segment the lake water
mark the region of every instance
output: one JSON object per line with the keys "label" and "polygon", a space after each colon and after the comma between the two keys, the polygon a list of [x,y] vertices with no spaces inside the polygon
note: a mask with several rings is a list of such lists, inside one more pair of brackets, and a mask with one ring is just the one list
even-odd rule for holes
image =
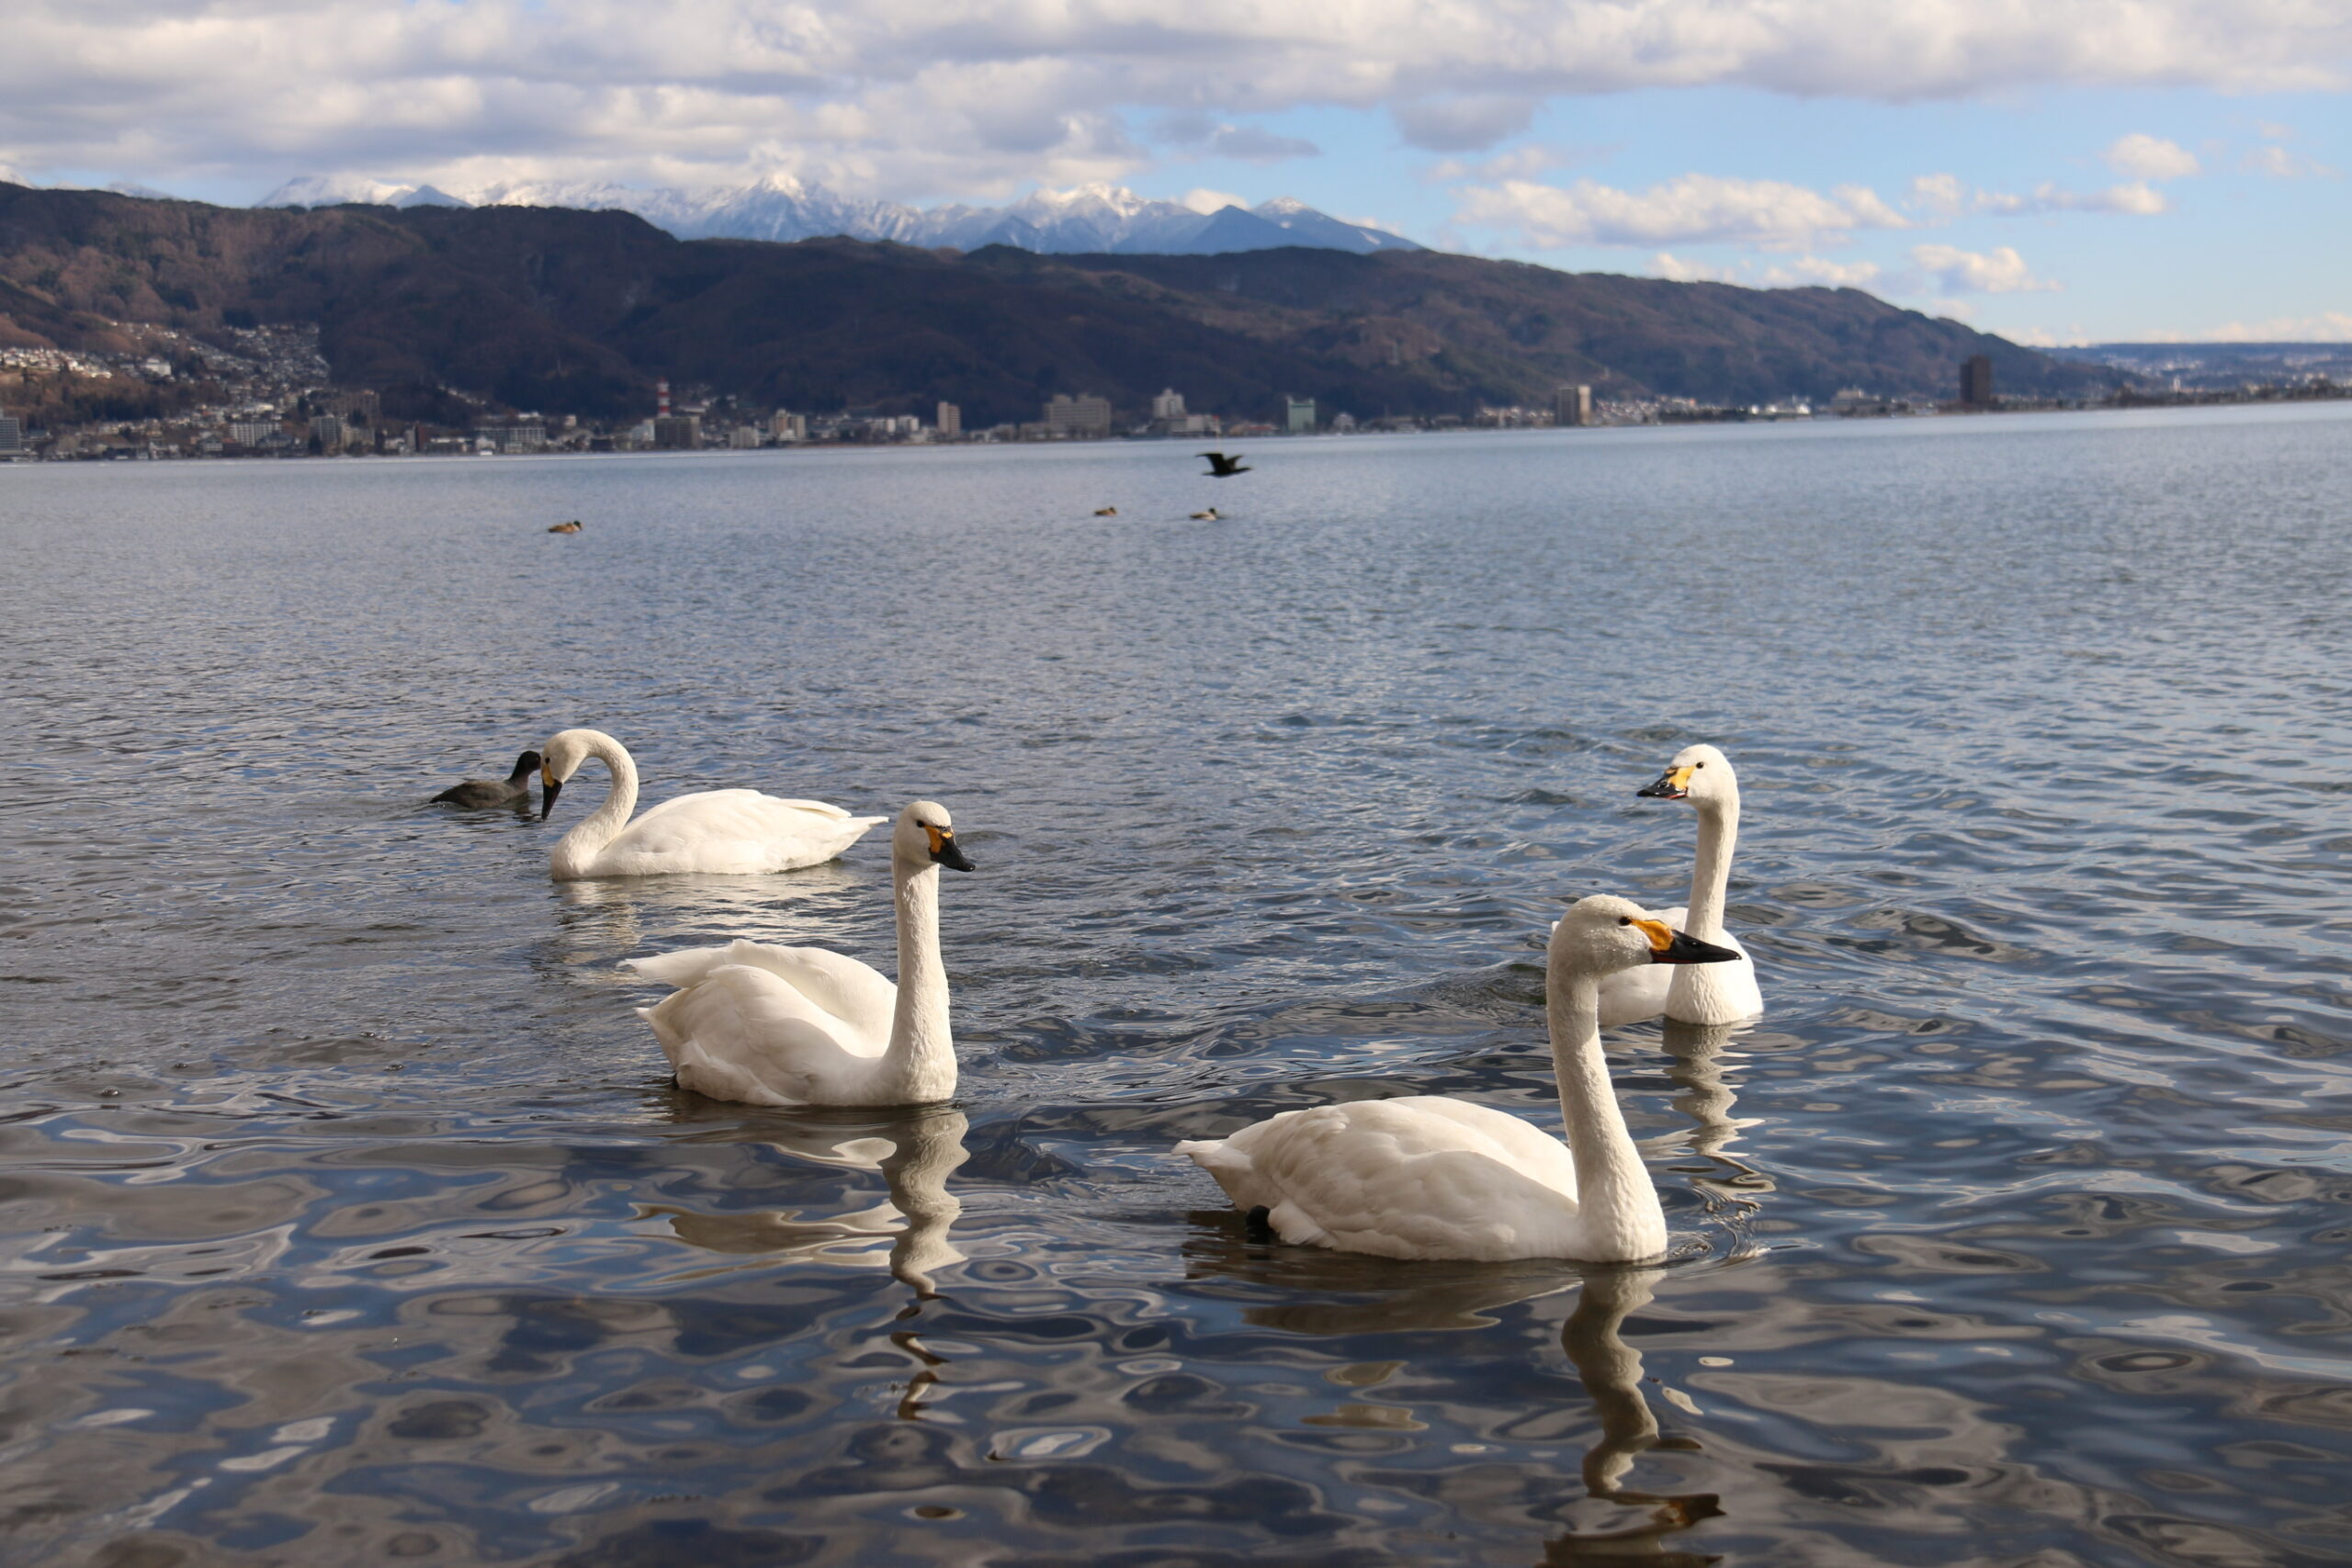
{"label": "lake water", "polygon": [[[1173,446],[531,460],[49,467],[0,471],[0,1555],[16,1563],[1021,1564],[2310,1564],[2352,1561],[2352,1027],[2345,957],[2352,929],[2352,406],[1257,443],[1250,475],[1215,483]],[[1541,938],[1562,902],[1600,889],[1680,903],[1695,820],[1633,792],[1701,738],[1737,761],[1747,804],[1730,914],[1757,956],[1770,1011],[1746,1031],[1623,1030],[1611,1063],[1677,1237],[1664,1269],[1405,1265],[1259,1243],[1170,1144],[1329,1099],[1447,1091],[1555,1124],[1541,1010]],[[793,875],[553,886],[545,854],[604,787],[585,773],[551,821],[425,807],[432,792],[582,723],[632,746],[650,796],[744,784],[889,813],[921,795],[946,802],[979,869],[942,890],[964,1079],[952,1111],[796,1116],[675,1091],[620,959],[741,934],[891,960],[886,845]]]}

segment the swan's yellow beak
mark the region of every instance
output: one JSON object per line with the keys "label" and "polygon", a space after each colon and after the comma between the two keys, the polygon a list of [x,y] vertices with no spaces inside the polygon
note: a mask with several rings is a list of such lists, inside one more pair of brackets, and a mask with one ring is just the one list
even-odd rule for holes
{"label": "swan's yellow beak", "polygon": [[540,770],[540,780],[543,792],[540,818],[543,822],[551,812],[562,786],[561,782],[553,776],[550,769],[543,764]]}
{"label": "swan's yellow beak", "polygon": [[1688,784],[1695,770],[1692,766],[1669,767],[1657,780],[1637,791],[1637,797],[1644,798],[1680,799],[1687,798]]}

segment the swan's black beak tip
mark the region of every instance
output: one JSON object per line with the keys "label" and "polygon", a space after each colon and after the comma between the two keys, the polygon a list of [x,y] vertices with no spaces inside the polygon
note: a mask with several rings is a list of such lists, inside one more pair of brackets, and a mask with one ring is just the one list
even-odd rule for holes
{"label": "swan's black beak tip", "polygon": [[975,865],[964,853],[958,844],[950,839],[932,852],[930,859],[935,863],[962,872],[970,872],[976,869]]}
{"label": "swan's black beak tip", "polygon": [[1682,771],[1670,769],[1657,780],[1636,791],[1637,798],[1677,800],[1687,798],[1687,791],[1678,774]]}
{"label": "swan's black beak tip", "polygon": [[541,777],[543,793],[539,815],[539,820],[545,821],[551,812],[562,787],[560,781],[552,780],[543,770]]}
{"label": "swan's black beak tip", "polygon": [[1663,948],[1653,948],[1651,963],[1684,964],[1738,961],[1743,955],[1734,949],[1703,942],[1679,931],[1673,932],[1671,942]]}

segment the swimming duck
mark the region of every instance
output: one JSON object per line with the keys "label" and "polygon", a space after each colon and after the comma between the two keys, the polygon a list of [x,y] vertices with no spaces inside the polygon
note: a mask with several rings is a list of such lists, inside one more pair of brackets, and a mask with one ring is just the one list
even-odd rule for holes
{"label": "swimming duck", "polygon": [[512,773],[504,780],[468,779],[431,797],[434,804],[449,804],[470,808],[484,808],[526,803],[531,776],[541,767],[540,753],[527,750],[517,756]]}

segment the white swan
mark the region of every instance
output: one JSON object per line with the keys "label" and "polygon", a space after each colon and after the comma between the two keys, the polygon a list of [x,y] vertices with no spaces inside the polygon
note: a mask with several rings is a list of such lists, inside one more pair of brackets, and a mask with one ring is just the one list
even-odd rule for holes
{"label": "white swan", "polygon": [[709,791],[679,795],[628,821],[638,797],[638,773],[628,751],[613,737],[588,728],[561,731],[542,746],[542,820],[551,812],[563,785],[589,757],[603,760],[612,775],[612,791],[601,807],[565,835],[550,855],[551,874],[557,881],[683,873],[762,874],[810,866],[837,857],[884,817],[859,817],[820,801],[776,798],[748,788]]}
{"label": "white swan", "polygon": [[1752,961],[1742,945],[1724,929],[1723,917],[1731,860],[1737,835],[1740,806],[1736,776],[1727,758],[1715,747],[1701,744],[1679,752],[1658,780],[1636,792],[1642,798],[1689,799],[1697,810],[1700,829],[1688,906],[1656,912],[1658,919],[1700,941],[1726,947],[1738,955],[1736,963],[1666,972],[1634,971],[1612,976],[1601,982],[1600,1021],[1605,1028],[1662,1016],[1691,1023],[1727,1023],[1758,1016],[1764,1010]]}
{"label": "white swan", "polygon": [[638,1010],[654,1031],[682,1088],[718,1100],[774,1106],[898,1106],[945,1101],[956,1090],[956,1065],[949,1025],[947,981],[938,946],[938,867],[974,869],[956,842],[949,813],[935,803],[919,800],[899,815],[891,843],[900,980],[896,986],[866,964],[822,949],[777,947],[745,941],[629,961],[623,966],[679,989],[652,1008]]}
{"label": "white swan", "polygon": [[1238,1207],[1256,1213],[1285,1241],[1398,1258],[1639,1260],[1663,1252],[1668,1235],[1658,1199],[1617,1106],[1599,1037],[1597,983],[1605,975],[1647,964],[1692,964],[1728,961],[1733,953],[1676,932],[1623,898],[1598,895],[1579,901],[1554,927],[1548,949],[1546,1010],[1566,1144],[1512,1115],[1452,1098],[1429,1096],[1348,1102],[1284,1112],[1219,1140],[1191,1141],[1176,1145],[1213,1175]]}

